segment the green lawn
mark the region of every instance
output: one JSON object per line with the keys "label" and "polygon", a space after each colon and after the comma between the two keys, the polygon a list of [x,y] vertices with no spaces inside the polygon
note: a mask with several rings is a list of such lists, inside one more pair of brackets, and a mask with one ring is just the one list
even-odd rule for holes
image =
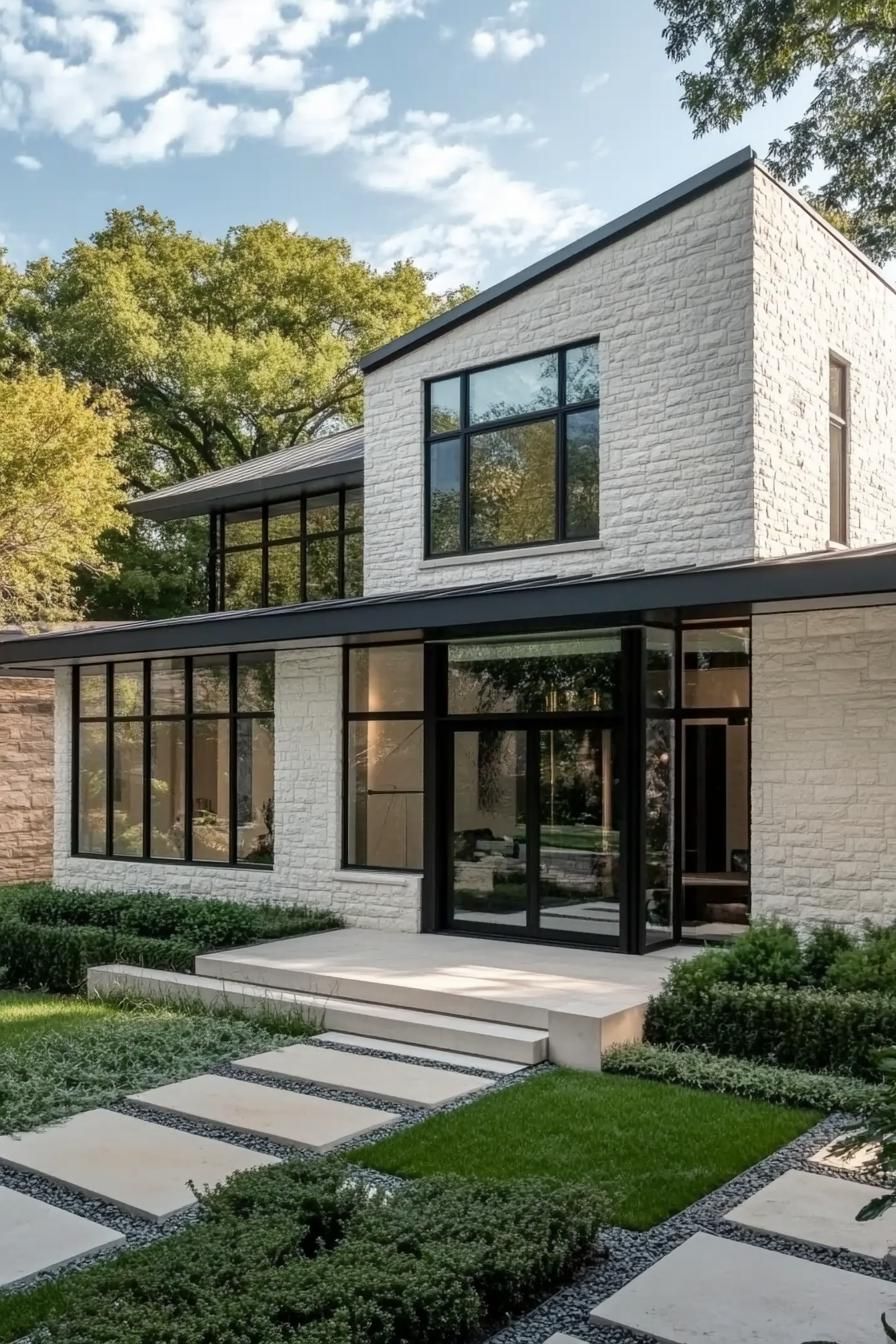
{"label": "green lawn", "polygon": [[610,1223],[634,1229],[646,1229],[676,1213],[819,1122],[821,1112],[791,1108],[628,1077],[555,1070],[449,1113],[430,1117],[421,1124],[352,1153],[351,1160],[388,1173],[416,1177],[446,1172],[502,1180],[528,1176],[551,1177],[567,1181],[591,1181],[604,1189],[610,1203]]}
{"label": "green lawn", "polygon": [[20,1044],[27,1039],[32,1039],[48,1032],[76,1032],[113,1015],[117,1010],[111,1005],[79,998],[9,991],[0,993],[0,1049]]}

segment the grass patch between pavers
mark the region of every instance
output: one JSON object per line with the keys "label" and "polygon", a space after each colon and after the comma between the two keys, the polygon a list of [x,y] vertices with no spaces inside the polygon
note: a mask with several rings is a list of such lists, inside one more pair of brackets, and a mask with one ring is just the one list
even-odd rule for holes
{"label": "grass patch between pavers", "polygon": [[0,993],[0,1050],[52,1032],[74,1033],[86,1029],[114,1015],[117,1009],[110,1004],[73,997],[61,997],[37,993],[9,991]]}
{"label": "grass patch between pavers", "polygon": [[605,1192],[611,1224],[643,1230],[678,1212],[801,1134],[822,1119],[819,1111],[786,1107],[657,1082],[561,1069],[522,1082],[353,1152],[350,1160],[386,1173],[415,1177],[447,1173],[502,1180],[536,1176],[593,1183]]}

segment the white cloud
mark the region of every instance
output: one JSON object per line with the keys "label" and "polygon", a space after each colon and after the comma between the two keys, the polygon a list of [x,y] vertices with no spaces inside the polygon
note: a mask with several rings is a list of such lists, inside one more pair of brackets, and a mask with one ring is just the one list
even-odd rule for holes
{"label": "white cloud", "polygon": [[177,89],[166,93],[149,105],[144,121],[133,128],[120,129],[96,145],[95,152],[100,161],[119,164],[161,160],[175,148],[188,155],[216,155],[229,148],[242,137],[268,137],[274,134],[280,122],[280,114],[274,109],[261,110],[241,109],[233,104],[211,104],[188,89]]}
{"label": "white cloud", "polygon": [[288,233],[297,233],[299,229],[299,222],[296,216],[289,216],[285,222]]}
{"label": "white cloud", "polygon": [[476,30],[471,39],[471,50],[476,57],[483,60],[495,56],[513,63],[521,61],[543,46],[546,40],[544,34],[524,28],[510,29],[497,27],[491,29],[481,28]]}
{"label": "white cloud", "polygon": [[513,0],[508,6],[508,14],[516,16],[523,14],[529,9],[529,0]]}
{"label": "white cloud", "polygon": [[282,135],[284,143],[306,149],[313,153],[328,153],[346,144],[354,135],[388,116],[390,103],[389,92],[368,92],[369,82],[365,77],[318,86],[293,99],[292,110],[283,126]]}
{"label": "white cloud", "polygon": [[33,172],[39,171],[42,167],[41,161],[33,156],[24,154],[14,156],[13,162],[25,170]]}
{"label": "white cloud", "polygon": [[609,82],[610,76],[609,72],[601,72],[591,76],[586,77],[581,84],[581,93],[586,96],[591,95]]}

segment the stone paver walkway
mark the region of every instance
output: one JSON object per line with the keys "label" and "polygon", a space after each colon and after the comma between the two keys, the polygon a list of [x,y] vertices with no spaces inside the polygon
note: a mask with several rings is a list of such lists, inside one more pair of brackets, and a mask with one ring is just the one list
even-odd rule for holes
{"label": "stone paver walkway", "polygon": [[848,1250],[882,1261],[896,1241],[896,1210],[869,1221],[858,1221],[858,1213],[871,1199],[888,1193],[882,1188],[841,1178],[802,1171],[789,1171],[763,1188],[725,1215],[726,1220],[753,1231],[771,1233],[806,1245]]}
{"label": "stone paver walkway", "polygon": [[91,1221],[45,1203],[20,1192],[0,1187],[0,1286],[22,1285],[35,1274],[60,1266],[97,1250],[124,1244],[125,1238],[120,1234]]}

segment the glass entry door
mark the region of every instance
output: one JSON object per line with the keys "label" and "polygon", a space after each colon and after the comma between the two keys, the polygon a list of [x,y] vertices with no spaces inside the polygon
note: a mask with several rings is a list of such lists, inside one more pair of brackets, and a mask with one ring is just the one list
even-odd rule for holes
{"label": "glass entry door", "polygon": [[445,729],[442,752],[450,773],[448,826],[447,925],[485,932],[508,932],[560,941],[582,941],[618,944],[621,934],[620,801],[615,728],[579,719],[545,723],[457,724]]}

